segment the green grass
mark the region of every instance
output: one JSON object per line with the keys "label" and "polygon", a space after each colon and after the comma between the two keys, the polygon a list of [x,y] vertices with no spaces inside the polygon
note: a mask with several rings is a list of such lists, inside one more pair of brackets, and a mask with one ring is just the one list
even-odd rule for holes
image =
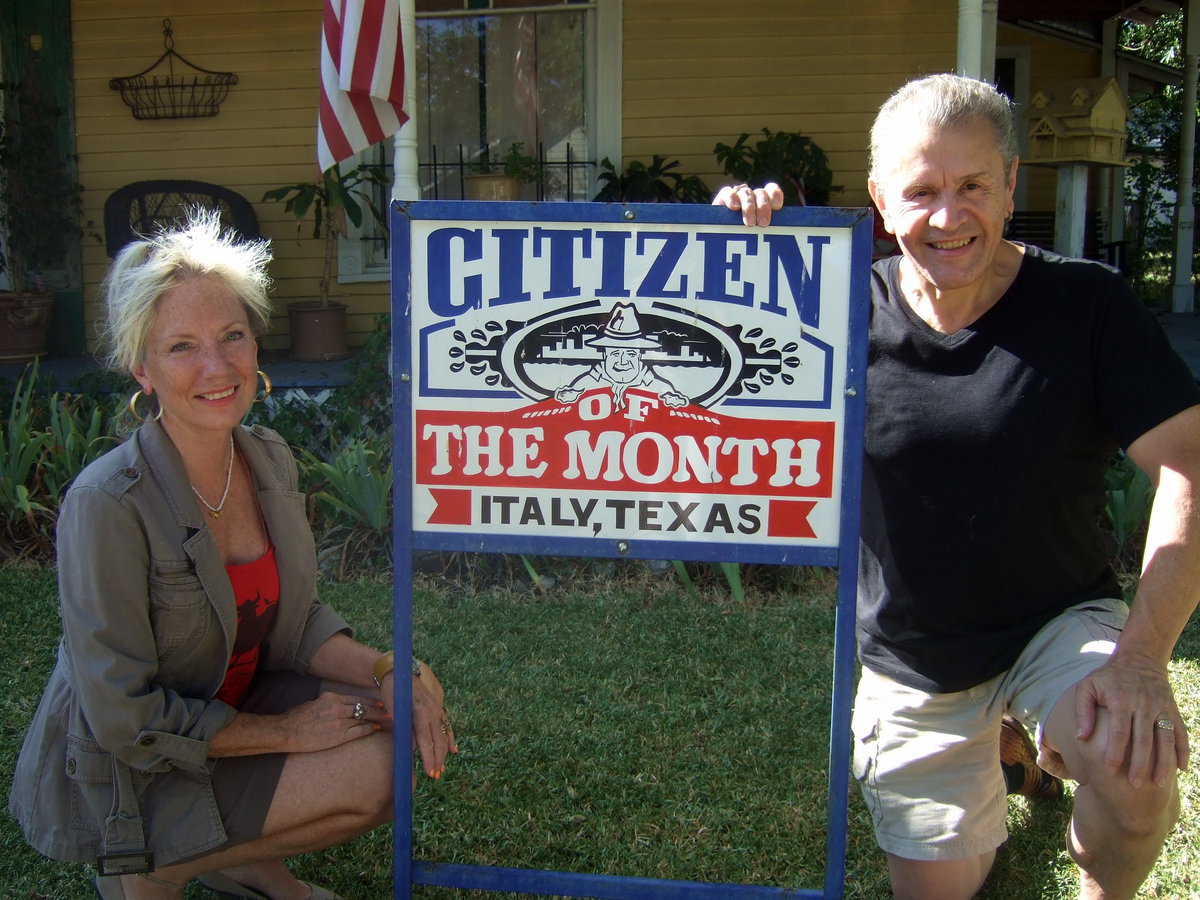
{"label": "green grass", "polygon": [[[461,749],[440,784],[423,780],[415,799],[416,855],[429,859],[712,881],[740,881],[815,888],[822,882],[833,575],[818,571],[796,579],[787,593],[758,589],[751,577],[745,603],[734,603],[714,578],[690,598],[673,576],[653,578],[636,566],[608,570],[539,559],[538,568],[558,579],[553,591],[534,592],[512,579],[422,577],[416,600],[415,643],[445,683]],[[53,572],[12,566],[0,569],[0,771],[10,771],[23,733],[51,665],[58,633]],[[1030,804],[1014,798],[1009,823],[1012,834],[981,897],[990,900],[1067,900],[1074,897],[1075,871],[1061,848],[1070,802]],[[347,846],[295,859],[294,870],[354,900],[391,897],[390,830],[385,828]],[[0,822],[0,898],[90,897],[85,869],[46,860],[29,850],[11,818]],[[1140,897],[1179,900],[1200,897],[1200,784],[1193,770],[1182,778],[1184,817]],[[852,786],[846,897],[888,898],[885,869],[856,790]],[[326,586],[324,596],[354,623],[362,639],[382,647],[390,634],[390,586],[357,582]],[[1193,623],[1181,644],[1172,670],[1185,714],[1193,724],[1200,716],[1200,627]],[[480,894],[418,886],[413,894],[431,900]],[[188,898],[209,896],[193,885]]]}

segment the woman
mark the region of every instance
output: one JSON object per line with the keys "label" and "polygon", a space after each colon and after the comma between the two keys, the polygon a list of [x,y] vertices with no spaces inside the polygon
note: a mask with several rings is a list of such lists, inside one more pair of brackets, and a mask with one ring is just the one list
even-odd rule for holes
{"label": "woman", "polygon": [[[58,526],[59,589],[64,633],[58,660],[18,760],[10,806],[34,848],[53,858],[97,863],[96,892],[102,898],[180,898],[192,877],[230,896],[290,900],[335,896],[291,876],[284,857],[345,842],[390,819],[392,804],[392,657],[353,641],[344,620],[316,600],[314,547],[289,446],[270,429],[239,425],[254,400],[258,378],[255,332],[267,324],[268,246],[222,237],[217,217],[200,213],[179,230],[131,244],[119,254],[104,285],[111,364],[130,371],[141,386],[130,408],[150,414],[127,442],[83,470],[64,499]],[[438,779],[455,744],[434,673],[423,667],[413,669],[413,739],[426,773]]]}

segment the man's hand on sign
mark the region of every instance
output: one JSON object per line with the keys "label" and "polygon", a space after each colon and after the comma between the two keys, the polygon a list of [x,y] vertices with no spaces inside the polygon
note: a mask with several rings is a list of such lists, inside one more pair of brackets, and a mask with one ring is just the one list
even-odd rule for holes
{"label": "man's hand on sign", "polygon": [[744,224],[748,226],[765,226],[770,224],[772,211],[782,208],[785,196],[779,185],[771,181],[760,188],[752,188],[745,184],[723,187],[712,200],[712,205],[720,205],[732,210],[741,210]]}

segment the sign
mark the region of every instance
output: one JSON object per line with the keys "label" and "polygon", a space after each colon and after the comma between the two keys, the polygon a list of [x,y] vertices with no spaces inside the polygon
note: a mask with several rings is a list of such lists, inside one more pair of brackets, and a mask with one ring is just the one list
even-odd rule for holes
{"label": "sign", "polygon": [[[871,218],[868,210],[809,208],[780,211],[769,228],[747,228],[725,208],[667,204],[409,202],[392,206],[392,272],[395,563],[394,650],[403,657],[412,650],[412,550],[444,550],[837,566],[839,570],[833,665],[825,883],[819,890],[709,883],[421,861],[412,859],[412,797],[405,789],[395,792],[394,897],[408,898],[413,884],[632,900],[840,898],[844,888],[860,483],[866,376]],[[396,741],[396,784],[405,785],[413,768],[410,742]],[[395,696],[395,719],[408,721],[412,698],[403,690]]]}
{"label": "sign", "polygon": [[[411,373],[409,453],[412,463],[412,529],[424,547],[473,545],[492,537],[542,553],[786,562],[839,544],[847,401],[851,305],[852,234],[841,222],[745,228],[728,211],[690,208],[721,224],[645,221],[644,214],[604,222],[600,204],[556,205],[591,219],[548,221],[541,217],[445,219],[436,213],[451,204],[413,204],[401,224],[407,254],[407,328],[399,330]],[[503,204],[541,215],[549,204]]]}

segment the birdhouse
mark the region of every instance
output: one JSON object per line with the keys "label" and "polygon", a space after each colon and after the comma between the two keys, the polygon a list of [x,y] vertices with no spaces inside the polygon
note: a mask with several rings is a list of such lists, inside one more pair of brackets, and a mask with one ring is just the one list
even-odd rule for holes
{"label": "birdhouse", "polygon": [[1029,149],[1022,162],[1034,165],[1094,164],[1120,166],[1130,165],[1125,159],[1126,123],[1129,108],[1113,78],[1091,78],[1058,82],[1036,92],[1030,102],[1029,119]]}

